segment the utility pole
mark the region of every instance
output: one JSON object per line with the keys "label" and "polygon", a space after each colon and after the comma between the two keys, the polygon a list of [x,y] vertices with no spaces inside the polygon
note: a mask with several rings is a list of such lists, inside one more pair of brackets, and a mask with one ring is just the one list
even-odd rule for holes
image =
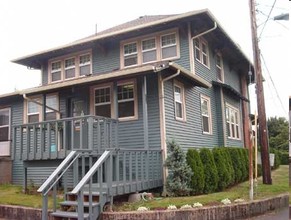
{"label": "utility pole", "polygon": [[258,117],[259,125],[259,134],[261,149],[262,172],[263,180],[263,184],[272,184],[271,172],[269,156],[267,126],[266,120],[265,103],[264,99],[263,80],[261,68],[260,52],[258,44],[257,31],[256,17],[255,10],[255,5],[254,0],[250,0],[249,3],[250,9],[252,38],[253,54],[255,69],[256,88],[257,100]]}

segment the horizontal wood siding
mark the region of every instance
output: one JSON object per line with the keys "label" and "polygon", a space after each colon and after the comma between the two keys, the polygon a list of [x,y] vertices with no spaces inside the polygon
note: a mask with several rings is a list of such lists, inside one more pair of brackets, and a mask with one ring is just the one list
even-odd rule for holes
{"label": "horizontal wood siding", "polygon": [[190,70],[190,66],[189,49],[189,42],[188,37],[187,26],[185,25],[181,25],[179,29],[180,51],[180,59],[174,60],[174,62],[189,70]]}
{"label": "horizontal wood siding", "polygon": [[46,64],[42,66],[42,70],[40,71],[42,71],[41,75],[42,85],[47,85],[48,83],[48,65],[46,62]]}

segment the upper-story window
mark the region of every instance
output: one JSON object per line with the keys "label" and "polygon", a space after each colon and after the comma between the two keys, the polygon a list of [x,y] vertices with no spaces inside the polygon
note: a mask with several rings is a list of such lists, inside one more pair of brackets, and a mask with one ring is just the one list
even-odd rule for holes
{"label": "upper-story window", "polygon": [[183,120],[183,122],[186,118],[185,109],[185,104],[184,89],[183,85],[181,83],[175,82],[174,87],[174,94],[175,112],[175,118],[178,120]]}
{"label": "upper-story window", "polygon": [[154,38],[150,38],[152,39],[143,40],[142,43],[142,62],[145,63],[157,60],[157,56],[156,39]]}
{"label": "upper-story window", "polygon": [[138,60],[137,43],[135,42],[133,43],[125,44],[124,47],[124,66],[130,66],[137,65],[138,61]]}
{"label": "upper-story window", "polygon": [[79,54],[75,54],[70,56],[62,57],[49,61],[49,75],[48,79],[49,83],[57,82],[65,80],[71,79],[82,76],[93,73],[92,72],[92,66],[91,62],[92,58],[91,57],[91,53],[83,53]]}
{"label": "upper-story window", "polygon": [[224,82],[224,76],[223,63],[222,56],[220,54],[216,54],[216,72],[217,80],[221,82]]}
{"label": "upper-story window", "polygon": [[174,29],[166,32],[162,32],[153,34],[151,36],[147,36],[129,40],[125,41],[121,43],[121,68],[128,67],[145,64],[147,63],[165,60],[173,59],[177,59],[179,56],[179,46],[178,30]]}
{"label": "upper-story window", "polygon": [[195,53],[195,57],[197,61],[198,61],[204,65],[209,68],[209,54],[208,45],[206,41],[199,38],[198,38],[194,40]]}
{"label": "upper-story window", "polygon": [[226,113],[226,117],[227,129],[228,137],[232,139],[240,139],[240,125],[239,114],[239,110],[236,108],[228,104],[226,104],[226,108],[225,109]]}

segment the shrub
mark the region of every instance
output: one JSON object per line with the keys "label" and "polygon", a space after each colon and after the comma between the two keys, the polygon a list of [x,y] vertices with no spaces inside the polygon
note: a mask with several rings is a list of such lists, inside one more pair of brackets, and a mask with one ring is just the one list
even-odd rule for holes
{"label": "shrub", "polygon": [[174,141],[172,141],[167,143],[167,148],[169,153],[167,158],[165,162],[165,166],[169,169],[169,174],[166,181],[166,188],[168,192],[171,196],[182,196],[189,195],[190,191],[190,187],[189,187],[191,179],[192,173],[191,169],[187,163],[186,160],[186,156],[179,145]]}
{"label": "shrub", "polygon": [[228,148],[230,155],[232,163],[234,169],[235,177],[235,183],[240,183],[242,180],[243,175],[242,170],[242,164],[240,154],[238,150],[236,149],[238,148]]}
{"label": "shrub", "polygon": [[225,159],[226,167],[230,176],[229,183],[228,181],[227,186],[233,185],[235,182],[235,176],[234,169],[232,163],[231,156],[230,158],[229,148],[223,147],[222,146],[221,150],[224,155]]}
{"label": "shrub", "polygon": [[226,166],[227,166],[226,161],[226,157],[221,148],[214,148],[212,152],[217,170],[218,176],[218,190],[220,191],[225,189],[228,185],[231,177]]}
{"label": "shrub", "polygon": [[278,150],[272,149],[271,148],[270,153],[273,153],[274,155],[274,167],[273,165],[272,169],[276,169],[279,168],[280,164],[281,164],[280,157],[280,152]]}
{"label": "shrub", "polygon": [[249,168],[248,163],[249,159],[248,161],[247,149],[241,148],[237,148],[235,149],[239,152],[241,164],[242,166],[242,176],[241,181],[244,181],[248,179]]}
{"label": "shrub", "polygon": [[278,151],[281,153],[279,154],[281,165],[289,165],[289,153],[284,151]]}
{"label": "shrub", "polygon": [[206,148],[200,150],[200,156],[202,163],[204,167],[205,180],[204,193],[209,193],[213,192],[217,190],[218,180],[218,175],[216,166],[214,160],[212,152],[208,149],[204,149]]}
{"label": "shrub", "polygon": [[205,183],[205,179],[204,170],[199,153],[196,149],[188,149],[186,157],[188,165],[191,167],[193,174],[192,178],[191,179],[190,185],[192,193],[196,195],[199,194],[203,193],[203,191]]}

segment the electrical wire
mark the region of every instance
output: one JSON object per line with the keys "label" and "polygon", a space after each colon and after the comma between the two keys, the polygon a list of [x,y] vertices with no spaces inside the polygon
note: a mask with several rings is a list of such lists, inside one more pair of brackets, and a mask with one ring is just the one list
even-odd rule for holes
{"label": "electrical wire", "polygon": [[282,101],[279,95],[278,91],[272,78],[269,70],[266,64],[266,62],[262,53],[261,52],[261,57],[264,65],[266,69],[266,71],[268,74],[272,84],[275,90],[276,94],[277,97],[281,105],[282,109],[287,116],[287,113],[284,106]]}
{"label": "electrical wire", "polygon": [[274,0],[274,2],[269,13],[267,18],[265,22],[263,27],[259,36],[259,40],[260,39],[263,32],[269,19],[271,14],[273,10],[277,0]]}

